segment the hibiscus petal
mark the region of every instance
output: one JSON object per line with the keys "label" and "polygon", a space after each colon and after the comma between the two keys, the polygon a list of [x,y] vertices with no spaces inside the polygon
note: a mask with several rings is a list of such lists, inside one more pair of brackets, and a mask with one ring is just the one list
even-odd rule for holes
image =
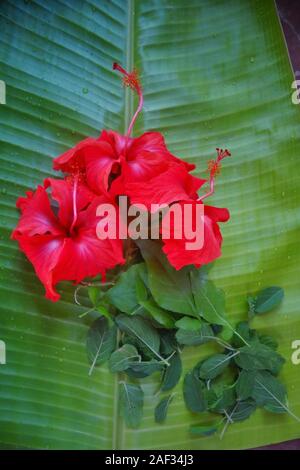
{"label": "hibiscus petal", "polygon": [[90,146],[93,146],[97,141],[97,139],[89,137],[79,142],[75,147],[68,150],[64,153],[53,160],[53,169],[62,171],[66,173],[71,173],[78,172],[79,169],[84,169],[85,167],[84,155],[83,150]]}
{"label": "hibiscus petal", "polygon": [[205,214],[209,217],[215,222],[225,222],[229,220],[230,216],[229,210],[226,208],[219,208],[205,205]]}
{"label": "hibiscus petal", "polygon": [[[204,206],[204,216],[203,220],[204,224],[204,242],[202,248],[198,250],[187,250],[186,243],[194,240],[187,240],[183,235],[183,239],[173,239],[172,234],[170,239],[163,238],[164,245],[163,250],[172,266],[173,266],[178,270],[187,265],[194,265],[197,267],[207,264],[213,261],[221,255],[222,236],[217,222],[226,222],[229,218],[229,211],[225,208],[218,208],[210,206]],[[197,202],[193,202],[193,204],[197,204]]]}
{"label": "hibiscus petal", "polygon": [[27,191],[25,197],[19,197],[16,202],[16,206],[22,213],[26,208],[29,203],[30,203],[32,198],[34,194],[34,191]]}
{"label": "hibiscus petal", "polygon": [[71,280],[77,283],[87,277],[93,277],[100,274],[104,277],[107,270],[125,262],[122,251],[122,244],[120,240],[99,240],[96,235],[95,231],[85,231],[80,233],[77,238],[68,238],[66,242],[58,264],[55,269],[54,274],[55,283],[61,280]]}
{"label": "hibiscus petal", "polygon": [[53,271],[58,262],[60,256],[64,245],[64,237],[55,237],[51,235],[37,235],[33,236],[23,235],[17,232],[14,237],[19,243],[20,248],[25,254],[34,267],[36,274],[45,287],[46,293],[46,298],[56,302],[61,296],[54,290]]}
{"label": "hibiscus petal", "polygon": [[[182,165],[178,164],[171,164],[167,171],[146,181],[144,181],[142,185],[140,182],[132,182],[128,183],[123,180],[123,185],[122,189],[125,195],[129,197],[132,204],[140,203],[145,204],[149,211],[151,208],[151,204],[170,204],[174,202],[188,200],[197,198],[197,191],[206,181],[190,175]],[[112,190],[114,190],[116,186],[112,186]]]}
{"label": "hibiscus petal", "polygon": [[30,236],[37,234],[44,234],[49,233],[53,235],[59,235],[63,232],[61,227],[51,208],[48,196],[44,188],[39,185],[35,192],[28,192],[26,198],[22,197],[18,199],[16,205],[21,209],[22,213],[18,224],[11,237],[14,238],[14,234],[18,232]]}
{"label": "hibiscus petal", "polygon": [[164,138],[162,134],[158,132],[146,132],[139,137],[134,139],[130,147],[129,156],[126,160],[134,161],[144,160],[151,155],[157,161],[164,162],[171,162],[183,165],[186,169],[188,171],[195,169],[195,165],[184,161],[174,156],[167,148]]}
{"label": "hibiscus petal", "polygon": [[117,170],[119,157],[114,146],[115,141],[108,132],[103,131],[98,139],[90,137],[80,142],[74,147],[55,159],[54,160],[53,168],[71,174],[82,174],[86,176],[88,186],[95,192],[99,194],[107,191],[109,182],[110,173]]}
{"label": "hibiscus petal", "polygon": [[[97,237],[96,229],[98,222],[106,215],[97,216],[97,209],[101,204],[110,205],[115,212],[110,221],[113,225],[118,223],[118,215],[117,206],[113,205],[112,201],[104,196],[99,196],[93,200],[86,210],[80,211],[74,229],[74,233],[66,241],[58,264],[55,269],[54,276],[54,283],[63,280],[71,280],[77,283],[87,277],[92,277],[100,274],[104,277],[107,270],[111,269],[118,264],[122,264],[126,261],[123,256],[123,248],[122,241],[118,239],[108,239],[102,240]],[[118,225],[117,225],[115,234],[118,238]]]}
{"label": "hibiscus petal", "polygon": [[124,153],[125,152],[125,148],[129,149],[131,147],[132,143],[135,139],[123,135],[111,130],[107,131],[103,130],[101,134],[101,139],[107,141],[111,145],[115,152],[115,156],[117,157]]}
{"label": "hibiscus petal", "polygon": [[119,164],[119,158],[116,158],[114,151],[110,144],[106,142],[98,142],[97,145],[89,147],[85,150],[85,157],[87,180],[89,187],[98,194],[104,193],[108,190],[109,182],[109,177],[112,172],[114,173],[118,170]]}

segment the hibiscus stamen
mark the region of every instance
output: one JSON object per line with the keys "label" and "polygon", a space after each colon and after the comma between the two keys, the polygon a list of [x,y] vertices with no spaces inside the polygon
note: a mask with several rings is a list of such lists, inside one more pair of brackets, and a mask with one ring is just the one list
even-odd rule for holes
{"label": "hibiscus stamen", "polygon": [[139,101],[137,109],[134,114],[127,130],[126,137],[130,137],[133,127],[138,115],[142,109],[143,105],[143,97],[142,90],[137,70],[133,70],[132,72],[128,72],[122,67],[117,63],[113,63],[113,69],[119,71],[123,76],[123,85],[129,87],[137,93],[139,98]]}
{"label": "hibiscus stamen", "polygon": [[226,148],[225,150],[218,148],[216,148],[217,154],[217,158],[214,160],[209,160],[208,165],[208,169],[210,173],[210,176],[209,181],[210,187],[209,191],[199,198],[198,201],[202,201],[213,194],[214,193],[215,177],[220,173],[221,167],[221,160],[232,155],[231,154]]}
{"label": "hibiscus stamen", "polygon": [[78,179],[78,175],[74,176],[73,191],[72,197],[73,203],[73,220],[70,229],[70,234],[72,234],[77,220],[77,197]]}

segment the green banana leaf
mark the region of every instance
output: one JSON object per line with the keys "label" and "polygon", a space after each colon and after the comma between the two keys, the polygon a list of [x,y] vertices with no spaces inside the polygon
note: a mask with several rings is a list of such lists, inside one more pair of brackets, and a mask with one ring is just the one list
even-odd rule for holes
{"label": "green banana leaf", "polygon": [[[121,89],[119,76],[112,71],[112,62],[117,61],[130,69],[135,66],[140,70],[145,96],[145,108],[134,132],[154,129],[163,132],[170,149],[176,154],[198,165],[196,174],[203,175],[209,158],[213,158],[215,147],[229,147],[233,157],[226,161],[217,183],[217,191],[209,203],[230,208],[232,220],[223,227],[224,242],[223,257],[217,261],[211,273],[217,285],[226,291],[228,316],[233,323],[246,317],[245,295],[270,285],[281,285],[285,290],[285,300],[276,313],[255,319],[254,326],[275,336],[286,359],[282,377],[288,388],[290,410],[300,416],[299,367],[291,363],[292,341],[300,339],[299,286],[299,219],[300,175],[298,167],[300,113],[291,99],[293,77],[284,40],[273,1],[197,0],[112,0],[8,1],[0,3],[0,79],[5,81],[7,89],[6,105],[0,105],[1,217],[0,301],[1,305],[0,336],[7,348],[7,365],[0,365],[0,447],[5,448],[95,449],[235,449],[252,447],[300,437],[300,424],[288,415],[272,415],[260,410],[245,422],[229,426],[224,438],[189,436],[188,427],[202,420],[185,409],[179,384],[165,424],[155,424],[153,394],[157,388],[155,378],[142,381],[146,397],[144,419],[139,430],[127,430],[118,415],[118,378],[102,366],[89,377],[85,346],[86,334],[90,318],[77,318],[85,309],[74,304],[72,285],[61,284],[62,300],[54,304],[43,298],[43,290],[31,267],[9,236],[19,217],[15,207],[16,198],[51,174],[52,158],[88,135],[96,136],[103,127],[123,132],[133,111],[134,100],[130,91]],[[184,352],[184,365],[187,370],[214,347],[202,346]],[[89,305],[83,294],[79,300]]]}

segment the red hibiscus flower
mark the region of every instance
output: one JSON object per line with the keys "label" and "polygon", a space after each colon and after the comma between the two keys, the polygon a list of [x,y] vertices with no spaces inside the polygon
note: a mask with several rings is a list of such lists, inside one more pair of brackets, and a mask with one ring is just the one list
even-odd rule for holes
{"label": "red hibiscus flower", "polygon": [[[130,196],[132,192],[135,202],[144,203],[143,196],[144,182],[153,187],[161,184],[161,177],[166,191],[166,197],[164,198],[162,187],[160,189],[160,202],[168,203],[170,199],[169,190],[173,193],[171,200],[178,200],[182,197],[182,186],[186,186],[184,197],[195,197],[194,188],[199,186],[204,182],[188,174],[195,166],[187,163],[172,155],[166,146],[162,135],[157,132],[147,132],[137,138],[131,138],[131,133],[134,123],[143,105],[143,97],[141,87],[136,72],[128,73],[116,63],[113,67],[123,74],[125,85],[130,87],[136,91],[139,97],[139,104],[130,124],[126,136],[121,135],[113,131],[102,131],[100,138],[87,138],[54,160],[54,169],[70,174],[81,174],[81,178],[85,179],[86,183],[95,193],[100,194],[108,192],[115,196],[121,194]],[[174,177],[173,167],[176,168]]]}
{"label": "red hibiscus flower", "polygon": [[[171,219],[171,230],[167,237],[163,234],[162,238],[164,244],[163,249],[171,265],[178,270],[187,265],[194,265],[198,267],[211,262],[221,255],[222,236],[217,222],[226,222],[230,216],[229,211],[225,208],[219,208],[203,205],[203,212],[201,230],[203,230],[203,246],[199,249],[188,249],[188,244],[193,241],[185,236],[184,217],[179,220],[180,227],[174,225],[178,223],[178,219]],[[184,215],[184,204],[191,204],[191,222],[193,229],[197,228],[197,205],[202,204],[204,199],[213,194],[216,175],[220,172],[222,159],[230,156],[230,152],[227,150],[217,149],[217,158],[208,162],[208,166],[210,173],[210,190],[197,200],[185,201],[181,201],[180,206]],[[180,237],[178,239],[178,232]]]}
{"label": "red hibiscus flower", "polygon": [[[139,97],[139,103],[125,136],[113,131],[103,131],[98,139],[89,137],[54,160],[54,169],[63,171],[68,175],[64,180],[46,179],[44,185],[18,199],[17,206],[21,211],[21,216],[18,224],[12,235],[33,265],[38,276],[46,290],[46,297],[52,300],[59,300],[59,294],[54,290],[58,281],[69,280],[78,283],[86,277],[104,276],[107,270],[125,262],[122,251],[122,241],[116,237],[126,237],[128,227],[122,227],[122,235],[118,229],[113,237],[104,239],[97,237],[96,228],[101,219],[103,230],[106,235],[105,229],[112,217],[109,212],[101,216],[96,216],[96,210],[99,205],[108,203],[117,208],[114,204],[118,196],[127,196],[132,204],[143,204],[148,211],[159,210],[151,205],[171,205],[178,202],[183,209],[189,203],[192,208],[192,219],[197,213],[200,206],[203,210],[201,218],[203,223],[204,243],[195,249],[190,247],[193,241],[185,234],[184,219],[178,227],[174,224],[168,238],[162,230],[163,250],[171,264],[177,269],[190,265],[200,266],[216,259],[221,253],[222,238],[218,223],[227,221],[230,215],[227,210],[204,205],[203,201],[214,192],[215,177],[219,173],[222,159],[231,154],[226,150],[217,149],[217,158],[209,162],[209,191],[199,198],[197,192],[206,181],[189,174],[195,167],[174,156],[166,147],[163,136],[157,132],[147,132],[136,138],[131,137],[132,128],[143,105],[143,94],[136,72],[128,73],[116,63],[113,67],[122,73],[124,84],[136,91]],[[178,229],[182,229],[182,236],[178,239]],[[46,192],[51,189],[51,196]]]}
{"label": "red hibiscus flower", "polygon": [[[21,211],[21,216],[18,224],[12,235],[13,239],[17,240],[21,249],[34,266],[37,275],[46,288],[46,297],[54,301],[58,300],[60,296],[54,288],[59,281],[68,280],[78,283],[88,276],[105,275],[106,270],[113,268],[116,264],[123,264],[122,243],[118,240],[98,240],[96,233],[96,225],[100,218],[96,216],[96,209],[99,204],[107,202],[107,198],[103,196],[95,197],[90,190],[77,180],[57,180],[49,178],[45,181],[44,187],[39,186],[35,192],[28,192],[26,197],[19,198],[16,205]],[[51,198],[46,191],[47,187],[51,187]],[[55,203],[59,204],[57,209]]]}

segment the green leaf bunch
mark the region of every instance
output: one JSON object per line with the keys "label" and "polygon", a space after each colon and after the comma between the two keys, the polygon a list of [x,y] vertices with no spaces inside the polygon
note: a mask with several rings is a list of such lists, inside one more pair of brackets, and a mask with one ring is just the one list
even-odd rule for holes
{"label": "green leaf bunch", "polygon": [[[88,356],[91,363],[91,370],[107,361],[110,372],[119,374],[121,391],[121,412],[128,427],[139,427],[143,414],[143,379],[155,373],[159,384],[155,399],[160,398],[154,410],[155,421],[162,424],[167,418],[167,412],[176,394],[169,394],[181,380],[183,370],[181,354],[185,347],[197,347],[209,342],[217,349],[216,353],[199,361],[192,370],[186,372],[182,381],[182,392],[186,406],[193,413],[212,413],[212,424],[202,423],[190,428],[192,434],[206,436],[221,429],[221,437],[230,424],[248,419],[258,407],[273,413],[289,413],[286,389],[278,377],[285,360],[278,351],[278,343],[272,336],[260,334],[249,325],[255,315],[260,316],[277,308],[283,299],[283,290],[278,287],[267,288],[253,296],[248,296],[249,319],[233,326],[226,317],[224,292],[216,287],[209,277],[209,265],[199,269],[185,268],[178,271],[171,267],[161,252],[160,243],[147,240],[136,243],[144,260],[131,265],[117,277],[113,285],[98,292],[89,286],[89,296],[101,316],[92,324],[87,340]],[[230,335],[230,341],[224,341],[222,333],[224,328]],[[99,310],[99,298],[102,306]]]}

